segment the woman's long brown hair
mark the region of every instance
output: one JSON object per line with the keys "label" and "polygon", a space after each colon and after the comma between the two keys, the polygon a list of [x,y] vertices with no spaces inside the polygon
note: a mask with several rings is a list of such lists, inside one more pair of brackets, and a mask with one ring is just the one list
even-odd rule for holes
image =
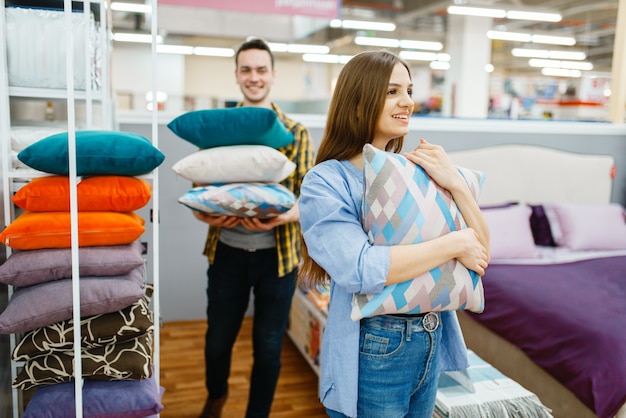
{"label": "woman's long brown hair", "polygon": [[[386,50],[364,52],[356,55],[344,66],[339,75],[329,108],[325,130],[317,153],[316,164],[332,159],[341,160],[349,159],[362,152],[364,145],[373,142],[376,126],[385,103],[389,80],[394,67],[398,63],[403,64],[411,75],[409,66],[396,55]],[[328,273],[309,256],[306,244],[303,238],[302,243],[302,263],[299,273],[299,281],[304,285],[310,287],[327,284],[329,280]],[[402,148],[404,137],[393,138],[387,145],[386,151],[399,152]]]}

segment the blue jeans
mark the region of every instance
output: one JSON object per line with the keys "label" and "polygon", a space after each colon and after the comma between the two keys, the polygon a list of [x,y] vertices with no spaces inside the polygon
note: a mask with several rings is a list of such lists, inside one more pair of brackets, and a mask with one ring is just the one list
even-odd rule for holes
{"label": "blue jeans", "polygon": [[[361,319],[357,414],[358,418],[431,418],[434,410],[438,383],[438,373],[439,345],[441,337],[440,316],[434,312],[420,317],[403,317],[384,315]],[[331,410],[326,411],[331,418],[346,417],[344,415]]]}
{"label": "blue jeans", "polygon": [[208,269],[208,301],[207,312],[208,326],[205,343],[205,367],[206,385],[210,398],[219,398],[228,392],[228,378],[230,373],[232,349],[247,309],[251,288],[254,294],[253,343],[253,362],[248,403],[247,417],[267,417],[270,411],[281,366],[281,352],[283,340],[288,323],[288,317],[296,281],[296,270],[282,277],[278,277],[278,258],[276,248],[261,250],[252,252],[235,248],[219,243],[217,249],[215,261]]}

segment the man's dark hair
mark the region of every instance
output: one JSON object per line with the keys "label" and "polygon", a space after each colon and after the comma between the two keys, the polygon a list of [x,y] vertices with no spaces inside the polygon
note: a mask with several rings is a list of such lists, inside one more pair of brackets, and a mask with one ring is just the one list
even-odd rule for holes
{"label": "man's dark hair", "polygon": [[269,53],[271,60],[272,70],[274,67],[274,56],[267,42],[262,39],[258,38],[252,38],[247,40],[242,44],[239,47],[236,53],[235,58],[235,63],[238,67],[238,60],[239,54],[243,51],[253,49],[265,50]]}

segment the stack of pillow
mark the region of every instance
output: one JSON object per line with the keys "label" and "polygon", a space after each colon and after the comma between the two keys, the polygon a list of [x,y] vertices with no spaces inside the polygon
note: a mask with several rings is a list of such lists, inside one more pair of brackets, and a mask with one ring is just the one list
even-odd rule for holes
{"label": "stack of pillow", "polygon": [[296,196],[279,183],[288,177],[295,169],[296,165],[277,149],[293,144],[293,134],[286,129],[273,110],[255,107],[237,107],[235,108],[201,110],[189,112],[176,118],[167,125],[179,137],[197,146],[200,150],[189,155],[176,162],[172,168],[176,174],[193,182],[196,186],[179,198],[179,202],[188,207],[215,216],[226,215],[230,216],[266,218],[276,216],[289,210],[295,204]]}
{"label": "stack of pillow", "polygon": [[[139,239],[145,230],[143,219],[136,212],[151,200],[151,184],[138,176],[149,173],[162,163],[164,156],[148,139],[136,134],[114,131],[76,131],[77,219],[82,352],[85,403],[94,406],[94,415],[134,411],[132,416],[149,416],[161,410],[160,392],[152,378],[152,347],[153,317],[148,305],[153,290],[145,279],[144,249]],[[0,282],[14,286],[14,292],[6,308],[0,315],[0,334],[14,333],[22,336],[13,352],[13,360],[25,362],[14,382],[14,387],[24,390],[37,389],[23,416],[44,416],[35,411],[64,411],[73,408],[73,326],[72,267],[68,133],[49,136],[27,147],[18,154],[20,161],[29,167],[47,174],[33,179],[16,192],[12,200],[21,213],[0,233],[0,240],[14,251],[0,267]],[[101,394],[101,383],[107,383],[108,397],[117,391],[124,401],[114,403],[97,399]],[[131,390],[152,393],[139,400],[127,398]]]}

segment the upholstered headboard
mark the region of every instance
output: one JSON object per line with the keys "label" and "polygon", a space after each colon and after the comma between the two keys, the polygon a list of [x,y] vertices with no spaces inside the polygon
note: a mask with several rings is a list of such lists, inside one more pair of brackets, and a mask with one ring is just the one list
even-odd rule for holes
{"label": "upholstered headboard", "polygon": [[607,203],[611,201],[614,167],[614,157],[607,155],[595,155],[581,154],[537,146],[508,144],[496,146],[449,153],[452,161],[459,166],[486,172],[486,179],[479,200],[480,205],[496,204],[513,201],[524,203],[541,203],[549,201],[562,201],[576,203]]}

